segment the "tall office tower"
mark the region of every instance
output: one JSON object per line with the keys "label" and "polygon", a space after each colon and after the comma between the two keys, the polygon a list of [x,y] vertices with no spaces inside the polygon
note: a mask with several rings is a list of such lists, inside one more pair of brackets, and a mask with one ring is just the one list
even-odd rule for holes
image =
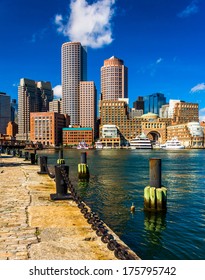
{"label": "tall office tower", "polygon": [[71,125],[79,125],[80,120],[79,115],[79,85],[80,81],[86,81],[87,77],[87,53],[86,48],[83,47],[80,42],[67,42],[62,45],[61,53],[62,65],[62,93],[63,113],[70,115],[70,121]]}
{"label": "tall office tower", "polygon": [[11,120],[12,122],[16,121],[14,122],[18,123],[18,106],[17,101],[16,99],[12,99],[11,102]]}
{"label": "tall office tower", "polygon": [[93,81],[89,81],[85,82],[80,82],[80,125],[83,127],[92,127],[93,129],[93,135],[95,138],[96,134],[96,127],[97,107],[97,96],[96,98],[97,93],[95,85]]}
{"label": "tall office tower", "polygon": [[101,100],[117,100],[120,98],[128,98],[128,70],[126,66],[124,66],[124,61],[113,56],[112,57],[104,61],[104,66],[101,67]]}
{"label": "tall office tower", "polygon": [[49,111],[49,101],[50,103],[53,99],[53,91],[50,82],[44,82],[40,81],[35,84],[37,84],[37,88],[39,101],[40,112],[45,112]]}
{"label": "tall office tower", "polygon": [[10,99],[10,95],[9,97],[6,93],[0,92],[0,133],[5,134],[6,134],[6,129],[8,124],[11,119],[11,114]]}
{"label": "tall office tower", "polygon": [[19,140],[29,140],[30,138],[30,113],[33,112],[39,112],[44,111],[46,107],[45,105],[47,101],[51,99],[52,94],[53,94],[51,86],[49,82],[43,83],[45,82],[36,82],[33,80],[23,78],[20,80],[20,84],[18,88],[18,126],[19,124],[17,138]]}
{"label": "tall office tower", "polygon": [[159,115],[159,110],[162,106],[166,104],[166,99],[164,95],[164,94],[159,93],[156,93],[146,96],[143,97],[144,103],[144,112],[145,114],[151,112]]}

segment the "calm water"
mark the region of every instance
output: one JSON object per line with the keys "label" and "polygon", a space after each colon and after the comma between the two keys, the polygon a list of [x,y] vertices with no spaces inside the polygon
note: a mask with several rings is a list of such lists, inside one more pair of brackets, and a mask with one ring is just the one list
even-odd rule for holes
{"label": "calm water", "polygon": [[[91,175],[89,183],[77,182],[77,165],[80,161],[81,150],[64,150],[64,157],[70,168],[71,181],[76,182],[79,194],[87,203],[124,242],[143,259],[148,259],[152,260],[156,259],[163,260],[171,259],[175,260],[180,259],[184,260],[195,259],[200,259],[205,260],[205,154],[205,150],[190,150],[174,151],[154,150],[150,151],[134,150],[89,150],[87,153],[87,161]],[[143,211],[143,195],[144,187],[149,184],[149,158],[156,157],[162,159],[162,184],[168,188],[168,198],[167,205],[168,209],[166,214],[148,214]],[[47,154],[49,164],[57,161],[58,153],[51,152]],[[130,214],[130,207],[133,201],[135,204],[136,210],[134,214]]]}

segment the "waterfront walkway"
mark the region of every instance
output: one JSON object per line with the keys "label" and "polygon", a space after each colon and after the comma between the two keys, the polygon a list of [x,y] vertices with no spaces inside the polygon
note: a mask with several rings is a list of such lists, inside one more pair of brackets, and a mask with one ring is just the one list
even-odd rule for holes
{"label": "waterfront walkway", "polygon": [[[40,171],[38,165],[31,165],[29,161],[25,161],[21,158],[16,158],[3,154],[0,158],[0,260],[98,260],[116,260],[114,253],[107,248],[107,244],[103,243],[96,233],[87,222],[74,201],[50,201],[50,194],[56,192],[55,183],[48,175],[39,175],[36,171]],[[126,246],[113,232],[112,233],[117,241]],[[137,260],[139,258],[131,251]]]}

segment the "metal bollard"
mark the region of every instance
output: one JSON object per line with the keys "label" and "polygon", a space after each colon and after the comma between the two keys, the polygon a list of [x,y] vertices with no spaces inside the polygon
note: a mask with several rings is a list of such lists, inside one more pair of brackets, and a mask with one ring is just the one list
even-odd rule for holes
{"label": "metal bollard", "polygon": [[31,164],[34,165],[35,165],[36,161],[35,153],[30,153]]}
{"label": "metal bollard", "polygon": [[27,160],[29,160],[29,152],[25,152],[25,156],[24,154],[25,158],[25,162]]}
{"label": "metal bollard", "polygon": [[39,174],[47,174],[47,156],[40,156],[40,172],[36,172]]}
{"label": "metal bollard", "polygon": [[66,200],[73,199],[73,198],[70,193],[69,195],[67,192],[67,189],[68,187],[62,175],[62,170],[69,174],[69,166],[63,165],[55,165],[55,174],[56,190],[56,194],[50,194],[51,201],[52,200]]}

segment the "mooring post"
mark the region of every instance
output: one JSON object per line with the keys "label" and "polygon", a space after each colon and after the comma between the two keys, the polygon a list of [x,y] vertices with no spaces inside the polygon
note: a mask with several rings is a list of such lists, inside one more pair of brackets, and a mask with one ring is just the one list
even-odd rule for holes
{"label": "mooring post", "polygon": [[144,209],[150,211],[159,211],[166,210],[167,194],[167,190],[161,183],[161,159],[153,158],[152,157],[149,161],[149,175],[150,177],[149,186],[145,187],[144,192]]}
{"label": "mooring post", "polygon": [[63,157],[63,147],[61,147],[61,149],[59,151],[59,157],[57,161],[57,164],[61,165],[66,163],[65,162],[65,161]]}
{"label": "mooring post", "polygon": [[35,155],[36,157],[35,153],[30,153],[30,158],[32,166],[33,164],[34,166],[36,162],[36,158]]}
{"label": "mooring post", "polygon": [[56,189],[56,193],[54,194],[50,194],[51,201],[52,200],[64,200],[73,199],[73,198],[70,193],[69,195],[67,192],[68,186],[63,177],[62,173],[65,172],[67,175],[68,177],[69,173],[69,166],[63,165],[55,165],[55,175]]}
{"label": "mooring post", "polygon": [[39,174],[47,174],[47,156],[40,156],[40,172],[36,172]]}
{"label": "mooring post", "polygon": [[87,154],[86,152],[82,152],[81,155],[81,162],[82,163],[78,164],[78,171],[79,179],[89,179],[89,171],[87,163]]}
{"label": "mooring post", "polygon": [[28,160],[29,160],[29,152],[25,152],[24,157],[25,155],[25,161]]}

